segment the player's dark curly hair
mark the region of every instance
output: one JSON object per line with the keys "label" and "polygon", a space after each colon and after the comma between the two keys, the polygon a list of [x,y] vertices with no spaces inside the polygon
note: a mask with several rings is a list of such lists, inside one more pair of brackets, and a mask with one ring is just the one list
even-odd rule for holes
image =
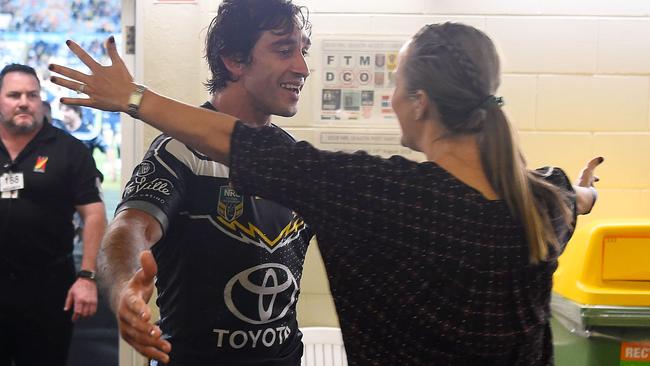
{"label": "player's dark curly hair", "polygon": [[263,32],[269,30],[278,30],[280,34],[287,34],[294,31],[295,26],[310,32],[311,25],[308,19],[309,14],[306,7],[294,5],[290,0],[225,0],[220,6],[216,17],[212,21],[207,32],[205,57],[211,70],[212,76],[205,84],[211,94],[224,89],[229,81],[235,81],[234,77],[223,64],[222,57],[230,57],[240,62],[247,64],[251,63],[251,53],[253,48]]}

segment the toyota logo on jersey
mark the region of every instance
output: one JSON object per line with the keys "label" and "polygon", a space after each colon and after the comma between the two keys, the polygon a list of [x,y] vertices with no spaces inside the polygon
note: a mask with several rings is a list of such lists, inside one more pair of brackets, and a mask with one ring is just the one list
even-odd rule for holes
{"label": "toyota logo on jersey", "polygon": [[243,271],[234,276],[226,285],[224,291],[224,298],[226,306],[239,319],[250,324],[265,324],[276,321],[284,317],[295,302],[298,289],[297,282],[289,268],[281,264],[275,263],[265,263]]}

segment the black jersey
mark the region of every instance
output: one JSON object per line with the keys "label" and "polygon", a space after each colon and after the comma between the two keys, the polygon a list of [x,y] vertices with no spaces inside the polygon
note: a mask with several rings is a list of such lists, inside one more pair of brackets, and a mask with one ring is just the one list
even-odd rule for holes
{"label": "black jersey", "polygon": [[311,232],[296,213],[271,201],[252,196],[241,195],[230,186],[228,168],[187,147],[183,143],[162,134],[153,143],[126,186],[122,202],[116,212],[131,208],[140,209],[156,217],[163,227],[164,237],[151,248],[159,267],[156,284],[161,315],[160,325],[165,337],[172,343],[172,363],[199,365],[299,365],[302,352],[301,335],[297,327],[296,307],[303,264]]}

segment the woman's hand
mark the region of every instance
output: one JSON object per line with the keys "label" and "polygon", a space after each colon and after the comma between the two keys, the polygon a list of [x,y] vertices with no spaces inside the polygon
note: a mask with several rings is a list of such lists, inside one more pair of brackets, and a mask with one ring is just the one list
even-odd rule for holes
{"label": "woman's hand", "polygon": [[605,159],[602,157],[597,157],[590,160],[580,173],[580,175],[576,183],[576,185],[583,187],[593,187],[594,183],[599,181],[598,177],[594,175],[595,168],[601,164]]}
{"label": "woman's hand", "polygon": [[[230,140],[238,118],[225,114],[191,106],[160,95],[149,89],[145,89],[141,94],[139,105],[136,111],[138,119],[204,153],[217,162],[228,165],[230,156]],[[132,94],[140,88],[133,80],[123,61],[118,55],[114,39],[110,36],[106,43],[106,48],[112,64],[108,66],[101,66],[77,44],[71,41],[66,42],[71,50],[91,71],[90,75],[59,65],[50,64],[50,69],[64,77],[52,77],[53,83],[88,95],[88,98],[61,98],[61,103],[89,107],[109,111],[129,112],[129,100]]]}
{"label": "woman's hand", "polygon": [[95,61],[92,57],[75,42],[69,40],[65,42],[70,49],[91,71],[90,76],[78,71],[64,66],[53,64],[49,65],[50,70],[65,77],[51,76],[51,82],[77,92],[79,94],[86,94],[89,98],[71,98],[67,97],[61,98],[61,102],[65,104],[84,106],[107,111],[117,111],[126,112],[128,108],[129,97],[135,88],[132,77],[117,51],[114,37],[112,36],[104,43],[112,64],[108,66],[104,66]]}
{"label": "woman's hand", "polygon": [[579,177],[574,187],[575,192],[576,190],[577,214],[586,214],[590,213],[594,206],[598,196],[596,189],[594,187],[594,183],[599,181],[599,178],[594,174],[596,168],[604,161],[604,157],[597,157],[590,160],[580,173]]}

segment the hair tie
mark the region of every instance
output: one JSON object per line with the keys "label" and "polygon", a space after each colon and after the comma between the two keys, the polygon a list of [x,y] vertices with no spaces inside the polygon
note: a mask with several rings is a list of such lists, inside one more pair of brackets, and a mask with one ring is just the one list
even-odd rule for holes
{"label": "hair tie", "polygon": [[500,107],[504,105],[505,104],[503,98],[504,97],[497,97],[493,95],[490,95],[482,101],[478,108],[489,109],[493,107]]}

